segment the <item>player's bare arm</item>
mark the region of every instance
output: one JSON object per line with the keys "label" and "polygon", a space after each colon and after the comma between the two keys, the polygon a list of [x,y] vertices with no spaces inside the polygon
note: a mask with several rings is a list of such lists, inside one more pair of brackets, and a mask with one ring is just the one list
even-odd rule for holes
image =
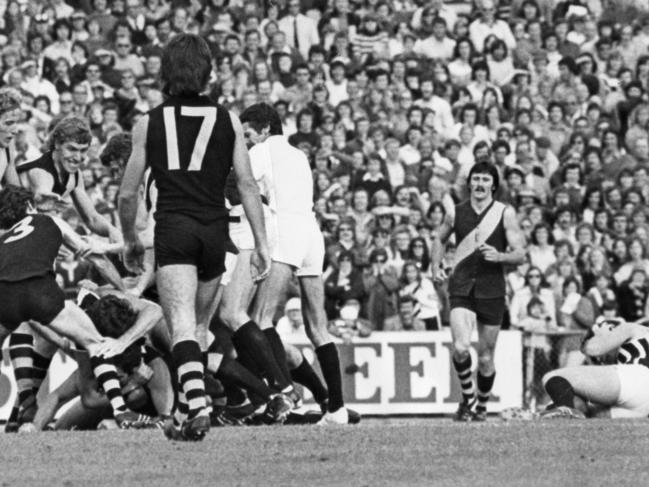
{"label": "player's bare arm", "polygon": [[79,178],[76,188],[72,191],[71,196],[75,205],[78,210],[81,217],[90,230],[94,233],[101,236],[108,237],[113,242],[122,242],[122,237],[121,232],[108,221],[105,217],[98,213],[92,201],[86,191],[83,178]]}
{"label": "player's bare arm", "polygon": [[102,242],[91,239],[85,239],[78,235],[68,223],[57,217],[51,217],[59,228],[62,234],[64,243],[79,255],[83,257],[93,254],[115,253],[121,251],[123,245],[120,243],[112,243]]}
{"label": "player's bare arm", "polygon": [[163,318],[162,308],[158,305],[145,299],[140,298],[115,290],[110,290],[100,293],[105,296],[109,294],[128,301],[132,308],[137,314],[137,318],[133,325],[120,336],[116,341],[97,348],[96,354],[108,358],[120,354],[130,345],[148,334]]}
{"label": "player's bare arm", "polygon": [[136,221],[140,188],[146,167],[146,139],[148,127],[148,116],[143,116],[132,129],[132,150],[129,160],[125,169],[119,194],[119,215],[125,243],[125,266],[132,271],[142,271],[144,248],[136,231]]}
{"label": "player's bare arm", "polygon": [[489,262],[518,265],[524,262],[525,256],[525,242],[523,234],[520,228],[513,208],[508,206],[504,211],[503,216],[503,223],[507,240],[509,251],[505,252],[499,252],[492,246],[485,244],[481,245],[479,249],[484,259]]}
{"label": "player's bare arm", "polygon": [[237,181],[237,186],[246,216],[251,226],[255,241],[255,251],[251,257],[251,266],[257,270],[256,280],[264,279],[270,271],[270,259],[264,221],[263,212],[258,186],[254,178],[241,124],[237,116],[230,112],[230,116],[235,134],[235,140],[233,154],[233,166]]}
{"label": "player's bare arm", "polygon": [[437,233],[432,240],[431,245],[431,254],[433,278],[436,280],[442,280],[446,277],[444,271],[440,266],[441,262],[444,257],[446,243],[453,232],[453,227],[454,223],[453,219],[450,215],[446,215]]}
{"label": "player's bare arm", "polygon": [[595,357],[605,355],[617,349],[624,343],[629,340],[647,335],[647,329],[645,326],[629,322],[624,322],[614,327],[606,323],[594,325],[589,332],[590,338],[585,339],[582,345],[582,351],[586,356]]}
{"label": "player's bare arm", "polygon": [[7,166],[3,178],[3,184],[9,184],[19,186],[21,185],[19,177],[15,166],[14,159],[14,155],[15,151],[12,149],[10,149],[11,156],[9,161],[7,161]]}

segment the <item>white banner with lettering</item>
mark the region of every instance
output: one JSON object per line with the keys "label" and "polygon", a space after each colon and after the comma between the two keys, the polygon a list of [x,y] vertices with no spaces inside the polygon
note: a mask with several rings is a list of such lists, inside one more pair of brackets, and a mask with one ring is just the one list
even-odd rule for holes
{"label": "white banner with lettering", "polygon": [[[356,339],[351,343],[337,342],[340,356],[345,401],[349,406],[362,414],[381,415],[433,414],[454,412],[461,397],[460,387],[456,377],[451,358],[452,345],[450,332],[445,330],[438,332],[378,332],[365,339]],[[499,411],[504,408],[521,406],[523,397],[522,344],[521,334],[516,331],[502,331],[499,336],[495,357],[495,362],[497,373],[489,411]],[[5,343],[0,379],[0,420],[6,420],[9,416],[16,392],[15,382]],[[74,360],[58,352],[53,361],[44,389],[49,392],[63,382],[76,367]],[[291,337],[286,340],[297,346],[319,372],[312,346],[306,337]],[[475,350],[476,334],[472,352],[474,369],[477,365],[477,356]],[[302,391],[306,404],[313,400],[307,391]]]}

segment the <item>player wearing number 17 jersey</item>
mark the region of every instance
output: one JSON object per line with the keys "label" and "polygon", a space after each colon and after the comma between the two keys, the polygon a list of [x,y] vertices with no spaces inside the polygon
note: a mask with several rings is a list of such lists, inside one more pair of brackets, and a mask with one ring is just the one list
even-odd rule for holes
{"label": "player wearing number 17 jersey", "polygon": [[203,39],[196,35],[181,34],[172,38],[163,51],[161,76],[168,99],[140,119],[133,129],[133,147],[124,175],[120,192],[120,214],[126,247],[125,264],[132,270],[140,269],[143,247],[135,230],[139,187],[147,167],[151,167],[151,173],[158,190],[157,208],[155,216],[154,247],[157,266],[156,281],[161,304],[172,335],[172,353],[178,374],[178,399],[173,424],[166,425],[165,432],[172,439],[201,440],[209,429],[209,410],[205,397],[203,352],[207,350],[206,338],[210,312],[224,267],[225,249],[229,240],[224,188],[231,166],[235,171],[244,209],[255,238],[255,250],[251,262],[263,278],[270,266],[259,191],[253,177],[240,122],[222,106],[215,104],[201,94],[206,90],[212,64],[209,48]]}

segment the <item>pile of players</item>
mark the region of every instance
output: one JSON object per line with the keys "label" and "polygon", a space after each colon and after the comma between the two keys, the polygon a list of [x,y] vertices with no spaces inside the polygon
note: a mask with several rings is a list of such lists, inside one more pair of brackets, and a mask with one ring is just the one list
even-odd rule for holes
{"label": "pile of players", "polygon": [[[168,99],[138,122],[133,130],[130,155],[124,152],[120,166],[128,158],[120,191],[121,232],[97,212],[85,190],[80,172],[92,135],[85,119],[72,116],[61,120],[51,133],[49,150],[37,159],[14,168],[10,149],[20,117],[20,96],[10,89],[0,90],[0,139],[7,144],[0,201],[0,286],[5,299],[0,311],[0,338],[9,337],[9,351],[18,387],[17,401],[7,427],[23,431],[95,426],[105,419],[121,428],[161,427],[174,440],[201,440],[212,425],[248,422],[282,423],[288,420],[334,424],[357,422],[359,417],[344,406],[338,353],[326,329],[322,275],[324,243],[312,209],[312,176],[307,158],[283,137],[279,116],[269,105],[253,105],[240,119],[201,95],[210,76],[212,59],[204,40],[194,35],[178,35],[165,47],[162,76]],[[300,284],[304,320],[324,377],[326,387],[298,349],[283,344],[272,326],[272,315],[286,285],[295,272]],[[98,274],[98,284],[87,283],[76,303],[65,300],[51,269],[62,246],[89,260]],[[53,392],[35,400],[54,354],[60,348],[78,361],[78,370]],[[69,196],[94,236],[81,238],[58,216]],[[319,406],[318,414],[299,415],[302,400],[293,383],[308,387]],[[76,396],[81,398],[54,421],[57,410]],[[137,295],[144,291],[157,294],[158,304]],[[123,277],[128,270],[135,279],[127,289]],[[119,270],[121,257],[126,268]]]}

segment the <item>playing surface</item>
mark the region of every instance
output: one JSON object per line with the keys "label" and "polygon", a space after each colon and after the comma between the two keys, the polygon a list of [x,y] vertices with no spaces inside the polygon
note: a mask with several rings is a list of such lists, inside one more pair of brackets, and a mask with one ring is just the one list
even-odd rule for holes
{"label": "playing surface", "polygon": [[215,486],[256,485],[262,486],[315,485],[366,486],[388,485],[429,486],[592,486],[649,485],[649,425],[648,421],[560,420],[532,423],[505,423],[495,418],[484,424],[456,424],[446,419],[387,419],[366,421],[355,427],[286,426],[282,427],[234,427],[213,429],[203,443],[173,443],[166,440],[160,431],[120,431],[41,433],[30,435],[0,434],[1,465],[0,486],[84,486],[107,485],[123,487],[130,485],[182,486],[207,485]]}

